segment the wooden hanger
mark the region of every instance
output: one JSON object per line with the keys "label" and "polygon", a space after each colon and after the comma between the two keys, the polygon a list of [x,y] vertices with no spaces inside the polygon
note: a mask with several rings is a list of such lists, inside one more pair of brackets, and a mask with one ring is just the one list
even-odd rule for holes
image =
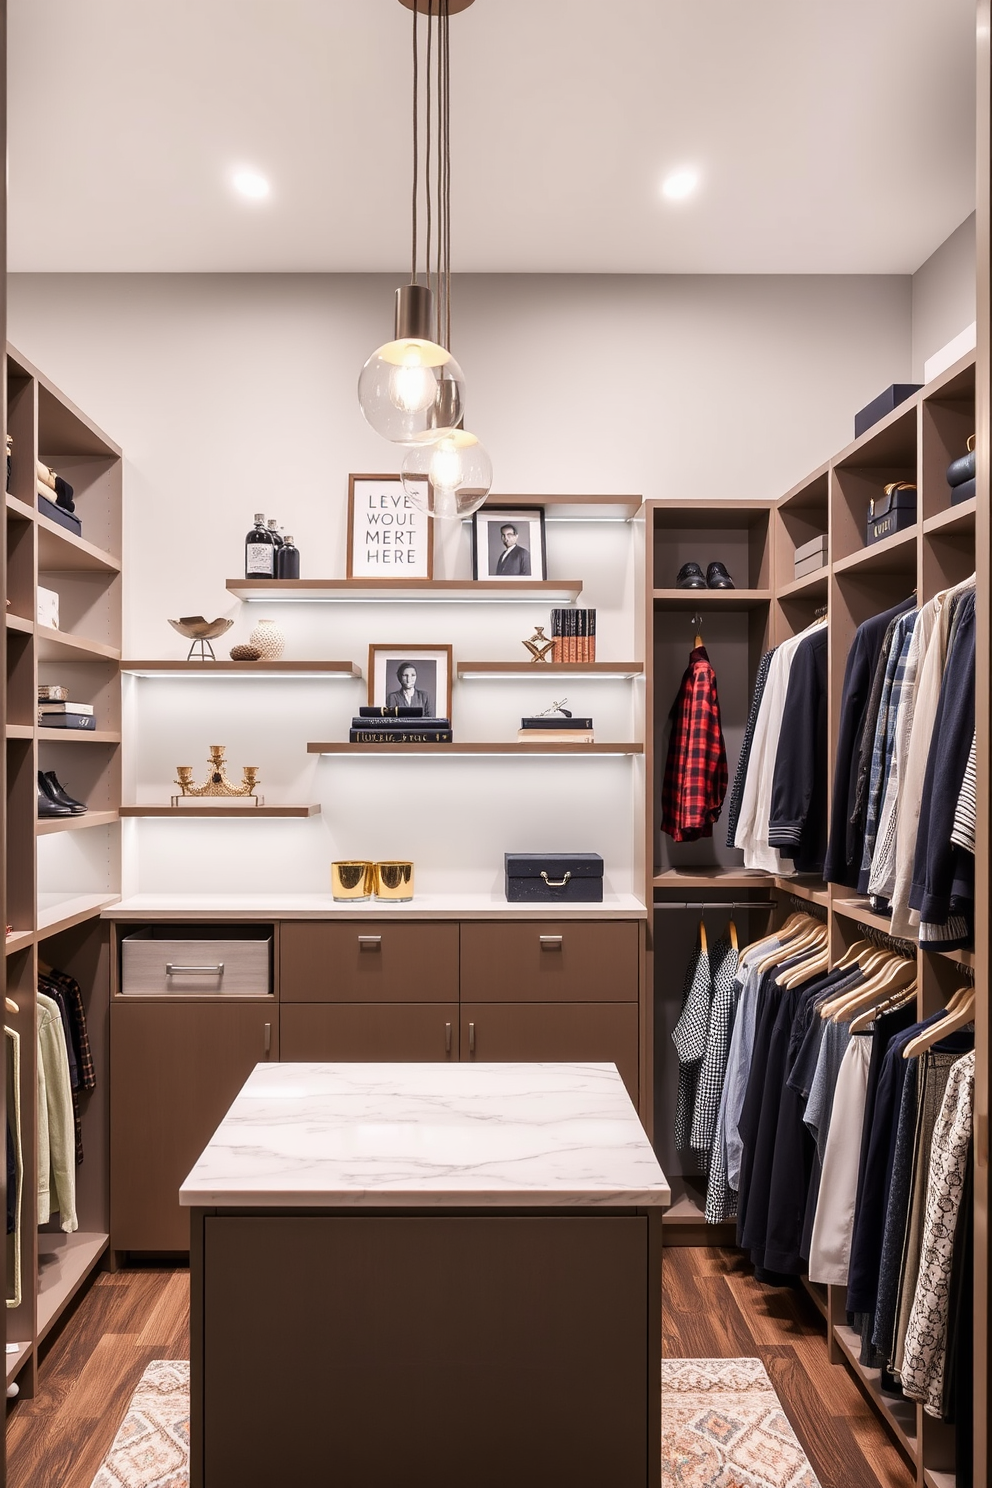
{"label": "wooden hanger", "polygon": [[776,948],[759,964],[757,971],[760,976],[782,962],[802,952],[813,945],[819,935],[825,934],[825,927],[812,918],[808,918],[805,927],[801,927],[800,932],[792,937],[784,944]]}
{"label": "wooden hanger", "polygon": [[701,916],[698,927],[699,945],[700,951],[704,954],[708,954],[708,949],[707,934],[703,917]]}
{"label": "wooden hanger", "polygon": [[874,978],[877,972],[886,968],[893,960],[893,954],[875,947],[869,942],[863,942],[861,951],[855,960],[868,980],[859,984],[857,988],[845,990],[834,995],[819,1007],[820,1017],[825,1020],[831,1017],[840,1009],[844,1007],[857,995],[866,991],[869,985],[875,986]]}
{"label": "wooden hanger", "polygon": [[783,926],[745,947],[745,952],[750,953],[758,951],[767,946],[771,946],[773,942],[777,943],[793,934],[799,921],[806,917],[797,912],[793,912]]}
{"label": "wooden hanger", "polygon": [[838,963],[836,969],[843,970],[853,967],[862,953],[873,948],[871,942],[867,940],[860,940],[853,944]]}
{"label": "wooden hanger", "polygon": [[917,976],[915,961],[909,961],[902,958],[895,958],[893,964],[885,968],[874,977],[869,984],[852,993],[832,1015],[834,1023],[847,1022],[855,1015],[871,1007],[877,1010],[880,1004],[885,1002],[893,991],[906,989]]}
{"label": "wooden hanger", "polygon": [[39,957],[38,962],[38,969],[40,974],[46,976],[51,976],[54,969]]}
{"label": "wooden hanger", "polygon": [[911,1041],[903,1050],[903,1057],[908,1059],[921,1055],[952,1033],[962,1028],[973,1021],[975,1015],[976,995],[973,987],[969,986],[965,989],[965,995],[956,1008]]}
{"label": "wooden hanger", "polygon": [[728,927],[728,935],[733,951],[739,955],[738,935],[735,921],[731,917]]}
{"label": "wooden hanger", "polygon": [[867,1030],[879,1015],[888,1012],[893,1011],[914,1001],[918,993],[918,981],[914,980],[908,987],[891,998],[887,999],[881,1006],[869,1009],[855,1017],[851,1023],[849,1032],[853,1035]]}
{"label": "wooden hanger", "polygon": [[14,1002],[9,996],[5,998],[5,1007],[6,1011],[15,1014],[19,1014],[19,1008],[16,1002]]}
{"label": "wooden hanger", "polygon": [[792,968],[776,980],[776,985],[787,990],[799,985],[828,970],[830,965],[830,959],[828,950],[825,945],[822,952],[813,956],[796,967]]}

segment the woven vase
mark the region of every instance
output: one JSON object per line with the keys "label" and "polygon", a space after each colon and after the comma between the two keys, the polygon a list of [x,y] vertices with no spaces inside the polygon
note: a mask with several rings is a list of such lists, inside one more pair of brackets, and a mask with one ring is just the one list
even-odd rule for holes
{"label": "woven vase", "polygon": [[285,645],[285,636],[273,620],[262,619],[255,625],[248,638],[249,644],[259,652],[259,659],[273,661],[282,657]]}

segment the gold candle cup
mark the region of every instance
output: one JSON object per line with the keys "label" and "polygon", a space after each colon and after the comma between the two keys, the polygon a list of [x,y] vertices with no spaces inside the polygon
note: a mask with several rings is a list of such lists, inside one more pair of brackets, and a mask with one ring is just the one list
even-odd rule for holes
{"label": "gold candle cup", "polygon": [[377,862],[374,866],[374,891],[377,898],[397,902],[408,902],[414,898],[414,865],[408,861]]}
{"label": "gold candle cup", "polygon": [[348,901],[367,900],[372,894],[374,883],[374,865],[369,861],[338,861],[331,864],[331,876],[332,896],[335,900]]}

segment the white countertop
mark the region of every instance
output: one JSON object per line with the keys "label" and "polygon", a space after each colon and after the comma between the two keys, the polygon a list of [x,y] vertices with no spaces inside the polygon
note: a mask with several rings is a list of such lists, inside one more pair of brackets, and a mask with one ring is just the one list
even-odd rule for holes
{"label": "white countertop", "polygon": [[502,894],[418,894],[407,904],[374,899],[358,902],[337,902],[328,894],[141,894],[122,899],[104,912],[103,919],[125,920],[272,919],[390,918],[433,919],[518,919],[535,918],[563,920],[614,919],[646,919],[648,911],[643,902],[630,894],[606,894],[602,903],[509,903]]}
{"label": "white countertop", "polygon": [[179,1192],[181,1205],[189,1207],[476,1207],[669,1206],[671,1191],[614,1064],[276,1063],[257,1065]]}

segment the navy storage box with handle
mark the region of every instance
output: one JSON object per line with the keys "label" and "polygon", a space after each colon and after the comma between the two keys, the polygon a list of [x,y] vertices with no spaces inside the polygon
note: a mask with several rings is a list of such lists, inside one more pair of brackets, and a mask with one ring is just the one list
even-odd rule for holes
{"label": "navy storage box with handle", "polygon": [[892,483],[886,487],[883,495],[872,499],[870,503],[867,523],[866,544],[871,545],[915,524],[917,517],[917,488],[909,483]]}
{"label": "navy storage box with handle", "polygon": [[859,438],[870,428],[919,390],[922,384],[893,384],[855,415],[855,438]]}
{"label": "navy storage box with handle", "polygon": [[508,853],[504,854],[506,899],[510,902],[603,902],[603,857],[596,853],[571,853]]}

